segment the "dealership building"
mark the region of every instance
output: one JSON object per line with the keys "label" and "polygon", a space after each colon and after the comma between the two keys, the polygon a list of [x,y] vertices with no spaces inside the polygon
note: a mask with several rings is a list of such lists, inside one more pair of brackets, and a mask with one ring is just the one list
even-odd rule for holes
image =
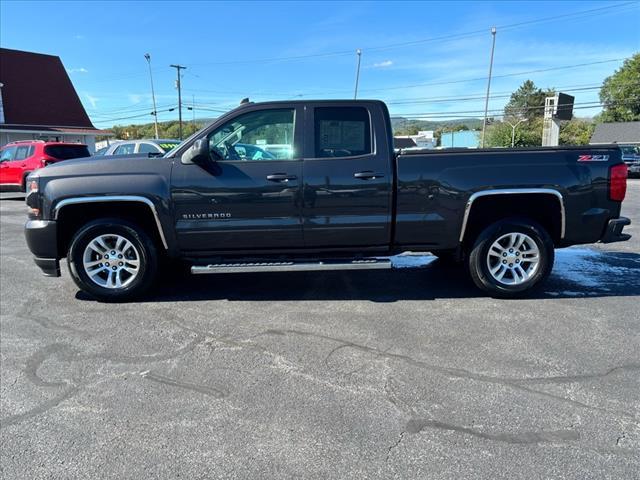
{"label": "dealership building", "polygon": [[86,144],[90,151],[95,151],[95,136],[109,135],[110,132],[98,129],[93,126],[59,57],[50,55],[0,48],[0,146],[13,141],[24,140],[35,140],[76,142]]}

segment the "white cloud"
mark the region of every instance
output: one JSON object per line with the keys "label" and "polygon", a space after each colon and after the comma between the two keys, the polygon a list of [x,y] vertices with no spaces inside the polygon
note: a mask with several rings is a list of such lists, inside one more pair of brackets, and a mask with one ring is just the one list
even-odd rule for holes
{"label": "white cloud", "polygon": [[75,36],[74,34],[74,38],[77,40],[81,40],[85,39],[85,36],[80,34],[76,34]]}
{"label": "white cloud", "polygon": [[128,94],[128,98],[130,103],[135,104],[137,104],[141,102],[143,96],[139,94]]}
{"label": "white cloud", "polygon": [[81,68],[73,68],[67,69],[67,72],[70,73],[88,73],[88,70],[83,67],[79,67]]}
{"label": "white cloud", "polygon": [[378,68],[384,68],[389,67],[393,65],[393,61],[389,60],[386,60],[381,62],[375,63],[374,62],[373,67]]}
{"label": "white cloud", "polygon": [[90,94],[85,92],[84,95],[88,102],[91,104],[92,108],[96,108],[99,99],[96,97],[91,96]]}

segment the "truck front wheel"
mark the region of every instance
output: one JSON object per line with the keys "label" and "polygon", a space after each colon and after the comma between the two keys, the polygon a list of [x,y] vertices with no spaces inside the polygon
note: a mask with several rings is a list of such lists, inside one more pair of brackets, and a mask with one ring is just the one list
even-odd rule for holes
{"label": "truck front wheel", "polygon": [[517,297],[539,285],[550,274],[554,261],[554,244],[546,230],[535,222],[527,219],[507,219],[495,223],[486,228],[476,240],[468,258],[468,266],[472,279],[478,287],[496,297],[508,298]]}
{"label": "truck front wheel", "polygon": [[100,219],[83,226],[74,236],[69,247],[67,258],[70,273],[78,287],[98,300],[109,301],[120,301],[132,299],[144,293],[152,284],[157,270],[158,258],[157,252],[152,240],[140,227],[120,219]]}

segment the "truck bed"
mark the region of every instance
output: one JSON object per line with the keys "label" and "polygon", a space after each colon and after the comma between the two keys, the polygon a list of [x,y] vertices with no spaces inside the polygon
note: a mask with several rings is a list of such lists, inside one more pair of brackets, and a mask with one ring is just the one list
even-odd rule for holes
{"label": "truck bed", "polygon": [[[523,192],[551,190],[559,195],[563,210],[572,213],[566,216],[566,224],[557,233],[559,244],[591,243],[599,239],[609,219],[620,216],[620,203],[608,199],[608,184],[609,166],[620,162],[620,149],[614,145],[579,147],[544,147],[508,149],[461,149],[402,151],[396,156],[397,191],[395,243],[409,247],[413,245],[430,244],[438,248],[454,248],[460,237],[469,201],[480,192],[501,191]],[[545,215],[544,210],[555,203],[539,202],[540,215]],[[599,161],[579,161],[588,157]],[[511,201],[525,200],[517,197]]]}

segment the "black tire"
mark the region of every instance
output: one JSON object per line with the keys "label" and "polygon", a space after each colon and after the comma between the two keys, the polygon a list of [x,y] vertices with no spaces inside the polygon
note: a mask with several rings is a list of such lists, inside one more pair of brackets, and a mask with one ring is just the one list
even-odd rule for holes
{"label": "black tire", "polygon": [[438,257],[439,262],[443,265],[450,266],[458,266],[462,264],[463,260],[459,259],[458,255],[457,255],[455,250],[436,250],[429,252],[434,256]]}
{"label": "black tire", "polygon": [[[139,297],[151,287],[155,278],[158,266],[158,255],[156,247],[150,237],[140,227],[122,219],[114,218],[106,218],[93,221],[79,229],[73,237],[68,251],[67,260],[71,276],[78,287],[85,292],[101,301],[125,301]],[[100,235],[117,235],[131,242],[139,257],[138,273],[128,285],[121,287],[108,288],[97,284],[90,278],[84,267],[83,258],[85,250],[90,242]]]}
{"label": "black tire", "polygon": [[[541,284],[548,276],[552,269],[554,261],[554,245],[553,241],[545,229],[531,219],[512,218],[496,222],[485,229],[476,240],[468,257],[468,266],[471,277],[476,286],[495,297],[502,298],[515,298],[525,296]],[[489,250],[494,243],[503,236],[511,233],[524,233],[534,241],[538,249],[539,262],[537,267],[528,279],[519,284],[509,285],[503,283],[494,278],[489,269],[488,260]]]}

